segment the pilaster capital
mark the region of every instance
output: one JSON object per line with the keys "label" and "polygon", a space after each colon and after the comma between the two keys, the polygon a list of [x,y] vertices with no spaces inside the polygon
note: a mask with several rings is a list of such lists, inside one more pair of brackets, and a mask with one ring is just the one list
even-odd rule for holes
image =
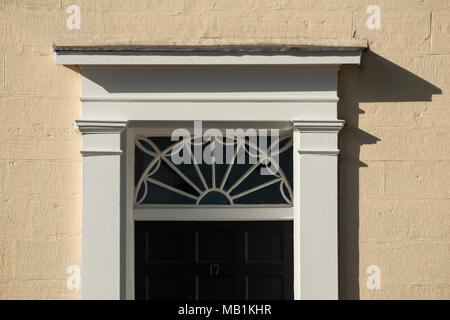
{"label": "pilaster capital", "polygon": [[83,149],[80,151],[83,156],[95,156],[116,155],[120,155],[123,153],[121,147],[121,133],[126,129],[127,123],[126,121],[98,121],[76,120],[75,125],[77,129],[83,136]]}
{"label": "pilaster capital", "polygon": [[317,120],[293,121],[293,125],[295,129],[302,133],[303,132],[313,132],[334,133],[338,133],[343,127],[346,121],[337,119],[335,120]]}
{"label": "pilaster capital", "polygon": [[87,134],[101,134],[116,133],[120,133],[125,130],[127,125],[127,121],[102,121],[94,120],[96,121],[86,120],[75,120],[75,125],[77,129],[82,135]]}

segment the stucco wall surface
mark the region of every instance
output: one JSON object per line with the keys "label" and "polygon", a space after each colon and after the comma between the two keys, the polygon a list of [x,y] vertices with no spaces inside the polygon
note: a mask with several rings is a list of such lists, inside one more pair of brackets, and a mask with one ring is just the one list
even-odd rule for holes
{"label": "stucco wall surface", "polygon": [[[339,80],[339,117],[348,121],[341,135],[339,228],[340,240],[340,298],[383,299],[450,299],[450,0],[166,0],[0,0],[0,246],[0,299],[79,299],[79,291],[66,288],[67,266],[80,264],[81,248],[81,137],[72,124],[81,114],[81,79],[77,70],[55,65],[52,45],[228,45],[234,44],[359,45],[367,43],[370,49],[364,54],[361,67],[342,67]],[[380,266],[382,279],[380,290],[368,290],[366,269],[371,265]],[[366,22],[368,5],[378,5],[381,10],[381,29],[368,29]],[[66,22],[69,16],[66,10],[69,5],[77,5],[81,11],[80,29],[67,29]]]}

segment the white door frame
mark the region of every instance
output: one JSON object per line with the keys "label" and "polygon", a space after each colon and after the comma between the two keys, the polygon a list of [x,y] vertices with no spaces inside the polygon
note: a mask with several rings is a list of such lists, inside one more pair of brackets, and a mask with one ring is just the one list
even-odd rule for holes
{"label": "white door frame", "polygon": [[[126,130],[135,121],[179,121],[183,120],[232,121],[289,121],[293,124],[294,154],[294,203],[292,208],[294,224],[294,294],[296,299],[338,299],[337,187],[337,161],[338,155],[337,134],[345,122],[337,119],[337,73],[341,64],[360,64],[361,48],[252,48],[224,50],[217,48],[166,49],[152,48],[135,50],[131,48],[76,48],[60,47],[55,49],[57,64],[80,65],[83,87],[82,98],[83,106],[82,119],[75,122],[83,137],[83,177],[82,260],[82,299],[113,299],[134,298],[134,290],[130,263],[134,263],[134,252],[128,246],[132,242],[134,215],[129,199],[132,185],[126,186],[127,177],[133,176],[130,156],[135,153],[129,149],[134,130]],[[172,84],[160,87],[168,71],[181,81],[173,83],[173,91],[189,88],[186,92],[170,92]],[[238,88],[236,92],[220,90],[223,86]],[[150,217],[137,210],[136,217]]]}

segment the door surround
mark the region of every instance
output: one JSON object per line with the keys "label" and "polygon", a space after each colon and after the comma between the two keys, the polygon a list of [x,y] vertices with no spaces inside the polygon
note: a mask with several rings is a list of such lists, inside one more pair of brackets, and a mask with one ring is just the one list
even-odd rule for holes
{"label": "door surround", "polygon": [[[294,224],[294,299],[338,299],[337,199],[338,181],[337,159],[339,154],[337,136],[345,121],[337,119],[337,77],[340,64],[360,64],[362,47],[234,47],[230,48],[136,47],[55,47],[56,63],[63,65],[79,65],[82,76],[82,118],[75,123],[83,138],[83,175],[82,250],[82,299],[133,299],[134,287],[129,275],[132,252],[128,247],[133,215],[133,204],[130,200],[129,171],[130,140],[137,121],[142,125],[164,121],[200,120],[211,121],[285,121],[292,123],[294,147],[294,199],[292,209]],[[172,84],[166,79],[179,79]]]}

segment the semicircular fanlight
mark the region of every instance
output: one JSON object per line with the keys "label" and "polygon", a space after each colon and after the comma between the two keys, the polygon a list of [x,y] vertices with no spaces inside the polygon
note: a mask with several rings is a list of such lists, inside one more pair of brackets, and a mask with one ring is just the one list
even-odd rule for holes
{"label": "semicircular fanlight", "polygon": [[[270,143],[257,144],[251,139],[238,140],[234,138],[214,139],[199,141],[192,138],[179,141],[171,141],[171,137],[145,137],[141,136],[136,138],[135,145],[135,205],[169,204],[192,205],[292,205],[293,193],[292,187],[293,165],[292,136],[282,137]],[[205,150],[212,151],[213,156],[211,161],[203,161],[201,156]],[[172,154],[180,154],[185,162],[173,161]],[[201,153],[198,158],[198,147]]]}

